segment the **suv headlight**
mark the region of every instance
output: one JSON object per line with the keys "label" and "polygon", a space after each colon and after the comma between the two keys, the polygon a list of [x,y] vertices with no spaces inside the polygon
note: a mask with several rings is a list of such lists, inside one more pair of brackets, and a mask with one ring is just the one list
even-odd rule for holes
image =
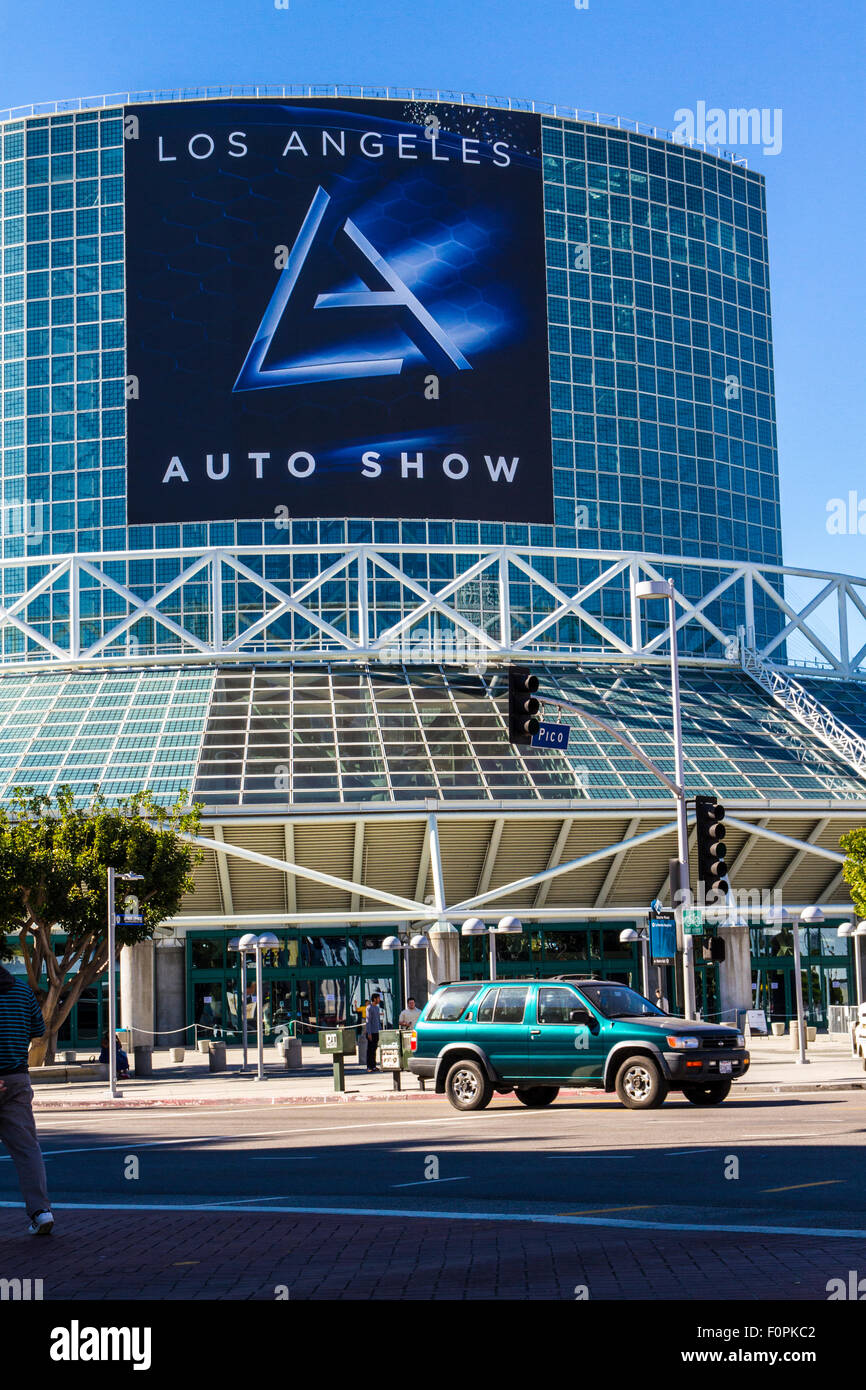
{"label": "suv headlight", "polygon": [[673,1035],[667,1036],[666,1040],[669,1046],[674,1049],[685,1049],[698,1048],[700,1045],[700,1040],[696,1037],[692,1036]]}
{"label": "suv headlight", "polygon": [[745,1035],[738,1033],[737,1038],[737,1048],[745,1048],[746,1044]]}

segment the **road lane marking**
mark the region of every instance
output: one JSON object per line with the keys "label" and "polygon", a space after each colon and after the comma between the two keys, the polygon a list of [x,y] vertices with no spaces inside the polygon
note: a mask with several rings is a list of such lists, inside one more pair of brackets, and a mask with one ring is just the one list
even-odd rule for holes
{"label": "road lane marking", "polygon": [[[559,1214],[425,1210],[406,1208],[360,1208],[293,1206],[281,1208],[265,1207],[245,1209],[247,1214],[300,1216],[305,1215],[405,1220],[416,1219],[514,1224],[570,1225],[584,1227],[601,1227],[668,1232],[688,1232],[718,1234],[753,1234],[777,1237],[781,1235],[826,1239],[840,1238],[866,1240],[866,1228],[837,1228],[770,1226],[741,1224],[721,1225],[662,1221],[633,1218],[613,1218],[602,1221],[591,1217]],[[181,1204],[97,1203],[55,1203],[53,1211],[190,1213],[228,1214],[224,1204],[214,1203]],[[21,1203],[20,1199],[13,1201],[0,1201],[0,1208],[15,1209],[20,1213]]]}
{"label": "road lane marking", "polygon": [[709,1144],[703,1147],[689,1150],[667,1152],[660,1155],[667,1157],[683,1156],[714,1151],[725,1146]]}
{"label": "road lane marking", "polygon": [[823,1180],[819,1181],[809,1182],[760,1190],[764,1193],[772,1193],[811,1188],[824,1185],[836,1185],[844,1182],[846,1180]]}
{"label": "road lane marking", "polygon": [[468,1174],[462,1176],[445,1178],[443,1179],[425,1179],[408,1183],[394,1184],[390,1185],[393,1189],[410,1187],[418,1185],[423,1185],[428,1182],[447,1182],[468,1180]]}
{"label": "road lane marking", "polygon": [[578,1217],[624,1211],[631,1211],[652,1209],[658,1204],[635,1204],[637,1205],[611,1207],[595,1209],[586,1209],[576,1212],[564,1213],[558,1214],[564,1217]]}

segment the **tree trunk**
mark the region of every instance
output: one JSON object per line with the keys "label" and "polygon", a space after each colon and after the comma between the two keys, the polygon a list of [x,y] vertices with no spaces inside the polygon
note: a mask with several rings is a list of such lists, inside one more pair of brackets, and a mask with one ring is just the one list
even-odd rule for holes
{"label": "tree trunk", "polygon": [[30,1043],[28,1061],[30,1067],[36,1067],[51,1064],[55,1059],[57,1037],[56,1033],[51,1033],[47,1031],[42,1037],[33,1039]]}

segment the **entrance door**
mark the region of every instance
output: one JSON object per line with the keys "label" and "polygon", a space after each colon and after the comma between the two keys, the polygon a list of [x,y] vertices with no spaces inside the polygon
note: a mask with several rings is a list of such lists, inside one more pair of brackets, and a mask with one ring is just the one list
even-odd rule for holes
{"label": "entrance door", "polygon": [[528,1049],[528,1073],[535,1079],[562,1082],[600,1078],[603,1074],[603,1063],[608,1048],[602,1042],[601,1028],[595,1032],[574,1022],[575,1011],[587,1012],[586,1003],[568,986],[551,984],[538,988],[535,1023],[530,1022]]}
{"label": "entrance door", "polygon": [[790,985],[791,975],[788,970],[770,969],[756,971],[755,986],[755,1008],[764,1010],[769,1022],[787,1022],[791,1016]]}
{"label": "entrance door", "polygon": [[475,1026],[471,1028],[471,1039],[481,1047],[499,1073],[509,1079],[527,1076],[528,1061],[529,1025],[525,1020],[528,989],[527,985],[510,985],[503,983],[486,990],[478,1006]]}

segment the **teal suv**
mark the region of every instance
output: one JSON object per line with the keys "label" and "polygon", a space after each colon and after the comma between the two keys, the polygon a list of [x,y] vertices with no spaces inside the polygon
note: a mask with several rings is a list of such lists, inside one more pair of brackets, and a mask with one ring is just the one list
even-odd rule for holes
{"label": "teal suv", "polygon": [[744,1037],[734,1027],[691,1021],[668,1015],[631,988],[615,981],[563,976],[545,980],[518,980],[455,983],[443,986],[430,998],[411,1035],[409,1067],[417,1076],[434,1080],[436,1092],[445,1094],[456,1109],[470,1111],[486,1107],[495,1093],[511,1093],[530,1108],[550,1105],[561,1088],[593,1087],[616,1092],[625,1107],[648,1110],[660,1106],[670,1091],[679,1091],[695,1106],[714,1106],[726,1099],[734,1078],[744,1075],[750,1065]]}

